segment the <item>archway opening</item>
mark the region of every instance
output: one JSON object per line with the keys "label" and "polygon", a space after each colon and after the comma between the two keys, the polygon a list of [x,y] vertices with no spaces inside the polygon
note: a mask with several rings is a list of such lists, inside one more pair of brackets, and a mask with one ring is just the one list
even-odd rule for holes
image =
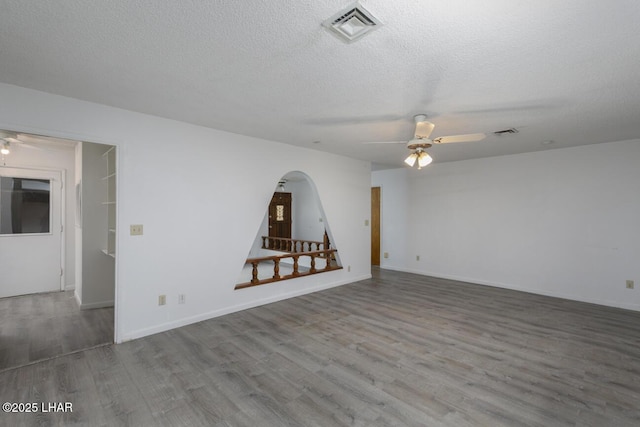
{"label": "archway opening", "polygon": [[343,268],[315,185],[309,176],[299,171],[293,171],[286,174],[275,184],[273,194],[257,233],[236,287],[238,289],[330,271]]}

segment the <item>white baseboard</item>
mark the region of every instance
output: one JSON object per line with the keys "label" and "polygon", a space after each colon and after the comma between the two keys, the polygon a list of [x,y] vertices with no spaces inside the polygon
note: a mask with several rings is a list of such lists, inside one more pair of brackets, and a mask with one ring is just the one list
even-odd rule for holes
{"label": "white baseboard", "polygon": [[404,272],[421,275],[464,282],[472,284],[495,287],[524,292],[533,294],[546,296],[587,303],[636,311],[640,311],[640,305],[627,303],[616,301],[578,297],[559,292],[555,292],[525,287],[473,278],[451,275],[446,275],[422,271],[411,269],[401,268],[390,266],[385,266],[380,268],[390,270]]}
{"label": "white baseboard", "polygon": [[180,327],[232,313],[291,298],[324,290],[335,287],[372,278],[371,274],[367,274],[359,276],[329,283],[284,294],[280,294],[275,296],[252,301],[248,303],[242,304],[208,312],[164,323],[151,327],[137,330],[123,334],[118,343],[129,341]]}

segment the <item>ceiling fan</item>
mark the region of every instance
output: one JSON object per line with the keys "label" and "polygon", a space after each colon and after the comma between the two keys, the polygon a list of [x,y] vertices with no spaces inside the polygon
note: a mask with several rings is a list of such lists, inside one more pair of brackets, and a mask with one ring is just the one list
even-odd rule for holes
{"label": "ceiling fan", "polygon": [[12,146],[37,150],[50,150],[64,148],[68,148],[73,146],[73,141],[70,141],[54,138],[0,130],[0,145],[3,155],[9,154]]}
{"label": "ceiling fan", "polygon": [[[425,150],[435,144],[442,144],[464,142],[469,142],[480,141],[487,136],[483,133],[465,134],[439,137],[432,139],[428,139],[435,127],[433,123],[426,121],[427,117],[424,113],[414,116],[415,126],[414,138],[406,143],[407,148],[413,152],[405,159],[405,163],[411,167],[415,165],[417,160],[418,170],[431,163],[433,159]],[[379,143],[404,143],[404,141],[389,141],[387,142],[376,142]]]}
{"label": "ceiling fan", "polygon": [[16,146],[23,146],[27,148],[37,148],[21,140],[19,134],[12,132],[4,131],[0,131],[0,141],[1,151],[3,155],[10,154],[11,145]]}

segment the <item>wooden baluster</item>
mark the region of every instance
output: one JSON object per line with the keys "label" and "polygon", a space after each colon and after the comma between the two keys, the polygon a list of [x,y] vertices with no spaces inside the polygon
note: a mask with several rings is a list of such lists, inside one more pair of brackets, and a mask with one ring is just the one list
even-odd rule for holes
{"label": "wooden baluster", "polygon": [[274,261],[274,273],[273,278],[277,280],[281,279],[280,278],[279,271],[279,263],[280,259],[276,258],[272,261]]}
{"label": "wooden baluster", "polygon": [[252,276],[251,283],[254,284],[258,283],[259,282],[258,275],[258,262],[252,262]]}
{"label": "wooden baluster", "polygon": [[327,271],[331,269],[332,252],[330,251],[325,251],[325,258],[326,262],[325,271]]}
{"label": "wooden baluster", "polygon": [[298,266],[298,260],[299,256],[298,255],[294,255],[293,258],[294,262],[293,267],[293,271],[292,275],[294,276],[298,276],[299,275]]}
{"label": "wooden baluster", "polygon": [[265,246],[267,245],[266,240],[267,242],[267,236],[262,236],[262,247],[263,249],[267,249],[269,247]]}
{"label": "wooden baluster", "polygon": [[311,255],[311,262],[310,273],[314,273],[316,272],[315,263],[315,255]]}

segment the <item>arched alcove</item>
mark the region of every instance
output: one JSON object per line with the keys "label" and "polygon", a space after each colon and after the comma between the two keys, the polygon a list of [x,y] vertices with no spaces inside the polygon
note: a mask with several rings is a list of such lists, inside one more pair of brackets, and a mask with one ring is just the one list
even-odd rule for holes
{"label": "arched alcove", "polygon": [[265,208],[265,214],[259,226],[245,265],[237,282],[236,289],[238,289],[330,271],[342,268],[336,246],[315,185],[308,175],[299,171],[293,171],[284,175],[274,186],[273,198]]}

